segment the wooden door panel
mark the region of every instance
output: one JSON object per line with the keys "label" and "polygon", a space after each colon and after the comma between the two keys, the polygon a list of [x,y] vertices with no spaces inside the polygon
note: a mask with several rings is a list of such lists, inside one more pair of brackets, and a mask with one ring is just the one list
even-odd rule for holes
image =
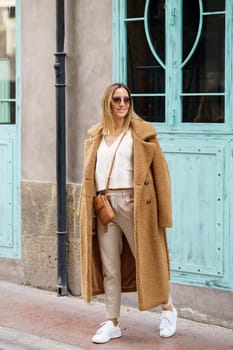
{"label": "wooden door panel", "polygon": [[17,165],[17,157],[18,151],[16,145],[16,137],[15,133],[4,132],[2,127],[0,137],[0,257],[17,258],[20,256],[20,240],[18,236],[19,229],[18,225],[19,219],[18,217],[19,213],[18,186]]}
{"label": "wooden door panel", "polygon": [[224,150],[222,146],[210,146],[204,145],[196,147],[183,144],[184,145],[178,147],[166,146],[164,150],[168,161],[172,179],[173,199],[174,226],[169,232],[170,252],[173,270],[183,272],[193,273],[201,275],[222,276],[224,268],[223,245],[223,207],[224,203],[223,189],[224,167]]}

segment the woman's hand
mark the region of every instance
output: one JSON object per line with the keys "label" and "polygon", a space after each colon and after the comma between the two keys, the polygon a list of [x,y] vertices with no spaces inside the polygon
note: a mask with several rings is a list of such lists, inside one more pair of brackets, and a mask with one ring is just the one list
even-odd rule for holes
{"label": "woman's hand", "polygon": [[134,202],[134,198],[129,198],[125,200],[126,205],[127,204],[132,203]]}

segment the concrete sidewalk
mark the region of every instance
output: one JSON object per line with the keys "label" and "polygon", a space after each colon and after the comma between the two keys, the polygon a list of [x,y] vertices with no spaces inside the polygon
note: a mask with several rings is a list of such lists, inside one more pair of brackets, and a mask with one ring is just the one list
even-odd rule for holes
{"label": "concrete sidewalk", "polygon": [[24,332],[9,328],[4,327],[0,327],[0,350],[24,350],[28,349],[33,350],[65,350],[63,349],[70,350],[86,350],[80,347],[73,346],[41,337],[32,335]]}
{"label": "concrete sidewalk", "polygon": [[6,282],[0,280],[0,350],[90,350],[95,349],[108,350],[147,350],[233,350],[233,330],[225,328],[182,319],[178,320],[177,333],[173,337],[166,339],[160,339],[158,329],[159,325],[158,314],[150,311],[140,312],[132,308],[122,307],[121,323],[122,337],[102,345],[92,344],[90,340],[99,325],[104,319],[104,308],[102,303],[94,302],[88,305],[80,298],[70,296],[66,297],[57,297],[56,293],[41,290],[26,286],[17,285]]}

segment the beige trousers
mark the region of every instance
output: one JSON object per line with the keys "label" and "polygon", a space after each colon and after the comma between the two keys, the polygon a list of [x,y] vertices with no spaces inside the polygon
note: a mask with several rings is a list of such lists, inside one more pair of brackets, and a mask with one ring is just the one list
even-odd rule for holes
{"label": "beige trousers", "polygon": [[[132,201],[133,197],[133,189],[128,189],[124,190],[109,190],[108,196],[115,214],[115,220],[108,225],[108,232],[104,232],[104,228],[100,220],[97,218],[97,225],[98,239],[103,269],[106,315],[107,318],[117,318],[120,316],[121,294],[121,263],[122,241],[122,235],[125,235],[133,255],[135,258],[134,231],[134,205]],[[167,304],[162,306],[167,306],[172,303],[170,295],[169,300]]]}

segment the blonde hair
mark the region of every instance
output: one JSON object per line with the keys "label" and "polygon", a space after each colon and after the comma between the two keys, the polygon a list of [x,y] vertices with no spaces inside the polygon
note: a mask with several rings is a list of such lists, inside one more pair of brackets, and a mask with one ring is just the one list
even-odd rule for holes
{"label": "blonde hair", "polygon": [[[111,105],[112,101],[112,98],[115,91],[120,88],[124,88],[128,93],[128,95],[131,99],[131,94],[130,90],[127,86],[122,83],[115,83],[111,85],[106,89],[102,99],[102,118],[100,123],[100,127],[102,130],[102,134],[106,135],[109,134],[113,133],[114,127],[114,122]],[[133,105],[133,101],[131,100],[130,99],[130,104],[128,112],[126,116],[123,131],[126,132],[129,130],[131,121],[133,117],[137,116],[137,115],[134,111]]]}

